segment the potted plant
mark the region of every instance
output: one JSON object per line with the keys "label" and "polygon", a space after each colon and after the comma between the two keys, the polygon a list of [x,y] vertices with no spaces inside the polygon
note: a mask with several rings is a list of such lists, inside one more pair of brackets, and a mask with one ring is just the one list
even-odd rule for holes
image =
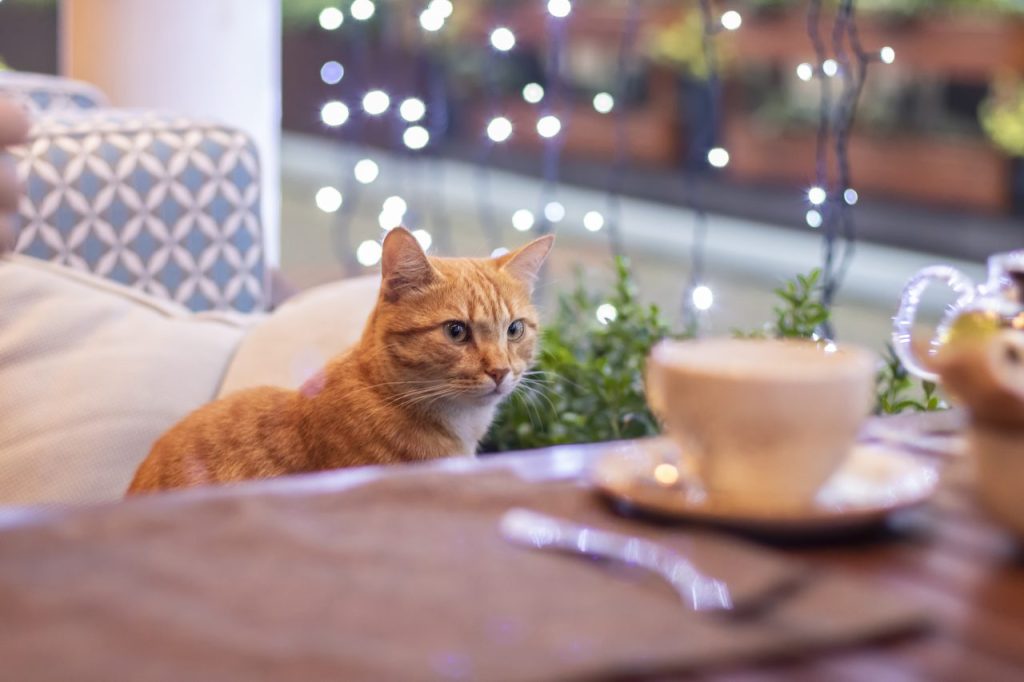
{"label": "potted plant", "polygon": [[983,130],[995,146],[1010,156],[1012,160],[1011,189],[1012,204],[1014,212],[1019,215],[1024,214],[1024,81],[1016,74],[1007,73],[996,78],[992,85],[989,96],[979,108],[979,119]]}
{"label": "potted plant", "polygon": [[[557,314],[544,326],[537,365],[509,401],[504,403],[482,447],[484,452],[530,449],[562,444],[596,442],[652,436],[660,432],[660,426],[647,405],[644,390],[644,364],[652,346],[666,336],[686,337],[672,332],[657,306],[641,303],[624,258],[615,261],[616,280],[611,291],[599,293],[587,290],[580,275],[574,289],[559,295]],[[812,339],[829,318],[829,310],[820,304],[821,272],[816,270],[786,282],[775,290],[777,301],[771,321],[752,332],[736,332],[743,336]],[[930,411],[944,408],[934,384],[918,382],[903,369],[891,351],[880,363],[876,381],[876,414],[893,414],[905,411]]]}

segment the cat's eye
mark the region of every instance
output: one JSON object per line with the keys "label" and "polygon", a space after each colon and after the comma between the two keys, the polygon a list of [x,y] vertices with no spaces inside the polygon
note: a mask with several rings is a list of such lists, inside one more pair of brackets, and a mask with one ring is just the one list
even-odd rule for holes
{"label": "cat's eye", "polygon": [[521,320],[515,320],[510,325],[507,332],[508,338],[513,341],[521,339],[525,332],[525,323]]}
{"label": "cat's eye", "polygon": [[447,337],[453,341],[460,343],[467,341],[469,337],[469,328],[467,324],[459,321],[451,321],[444,323],[443,328]]}

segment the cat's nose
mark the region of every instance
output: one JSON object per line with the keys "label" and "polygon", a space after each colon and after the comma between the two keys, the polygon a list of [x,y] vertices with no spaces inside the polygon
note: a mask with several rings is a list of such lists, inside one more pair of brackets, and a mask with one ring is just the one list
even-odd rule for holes
{"label": "cat's nose", "polygon": [[494,381],[496,386],[500,385],[505,376],[509,374],[510,370],[509,368],[499,368],[495,369],[491,369],[486,372]]}

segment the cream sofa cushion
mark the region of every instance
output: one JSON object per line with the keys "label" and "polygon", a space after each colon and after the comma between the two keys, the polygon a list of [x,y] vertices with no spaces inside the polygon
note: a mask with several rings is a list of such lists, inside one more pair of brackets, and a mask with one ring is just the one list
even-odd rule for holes
{"label": "cream sofa cushion", "polygon": [[216,396],[227,367],[252,318],[221,313],[194,314],[180,306],[100,278],[29,258],[8,255],[0,258],[0,504],[42,504],[95,502],[120,498],[155,438],[186,414]]}
{"label": "cream sofa cushion", "polygon": [[310,289],[288,300],[268,317],[253,327],[243,340],[228,370],[220,392],[222,396],[243,388],[264,385],[296,388],[324,365],[326,361],[357,342],[376,302],[380,284],[379,275],[337,281]]}

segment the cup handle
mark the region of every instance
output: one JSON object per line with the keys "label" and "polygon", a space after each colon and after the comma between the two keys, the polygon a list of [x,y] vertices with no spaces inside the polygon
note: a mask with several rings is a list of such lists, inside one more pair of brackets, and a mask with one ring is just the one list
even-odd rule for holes
{"label": "cup handle", "polygon": [[[941,326],[947,326],[950,317],[972,302],[976,294],[976,287],[972,280],[952,266],[938,265],[922,269],[908,281],[902,293],[899,308],[894,320],[892,340],[897,357],[908,371],[922,379],[929,381],[938,381],[938,375],[927,368],[914,352],[911,335],[914,323],[922,294],[932,282],[943,283],[953,290],[957,296]],[[939,342],[933,337],[931,344],[933,353]]]}

